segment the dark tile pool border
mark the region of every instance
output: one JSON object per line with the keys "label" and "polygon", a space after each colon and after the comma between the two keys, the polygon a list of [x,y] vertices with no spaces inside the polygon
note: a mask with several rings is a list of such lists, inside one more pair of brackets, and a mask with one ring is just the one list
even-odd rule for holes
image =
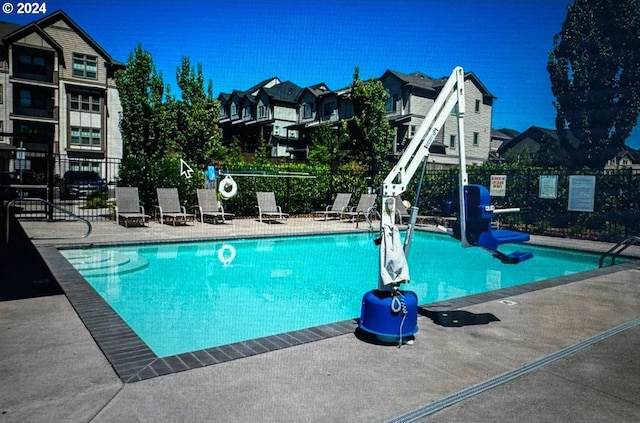
{"label": "dark tile pool border", "polygon": [[[52,276],[59,284],[69,301],[120,379],[125,383],[136,382],[169,374],[217,364],[342,335],[355,333],[359,323],[355,319],[226,345],[167,357],[158,357],[84,279],[62,255],[56,246],[35,246],[51,272]],[[453,299],[420,305],[421,309],[430,311],[459,309],[473,305],[499,300],[504,298],[583,280],[589,278],[618,272],[627,268],[622,264],[570,275]]]}

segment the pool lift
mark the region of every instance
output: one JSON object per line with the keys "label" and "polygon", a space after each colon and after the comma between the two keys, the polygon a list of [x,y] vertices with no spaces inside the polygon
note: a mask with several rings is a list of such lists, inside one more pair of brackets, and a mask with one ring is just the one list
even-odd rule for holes
{"label": "pool lift", "polygon": [[[419,208],[412,205],[406,236],[403,244],[395,221],[395,198],[406,191],[408,184],[422,163],[424,171],[430,147],[447,119],[455,109],[457,121],[459,148],[459,179],[452,210],[457,214],[453,230],[445,230],[451,235],[460,240],[464,248],[474,246],[481,247],[505,264],[516,264],[534,257],[531,253],[517,251],[507,254],[497,250],[500,245],[510,243],[522,243],[529,240],[529,234],[507,230],[495,230],[490,226],[493,214],[502,212],[491,205],[489,193],[485,186],[468,184],[465,153],[464,132],[465,99],[464,88],[464,69],[456,66],[451,74],[422,123],[397,163],[385,179],[381,188],[381,210],[380,237],[376,241],[379,246],[379,270],[378,289],[367,292],[363,297],[359,328],[377,337],[380,341],[402,345],[403,341],[417,332],[417,296],[414,292],[400,289],[401,285],[410,281],[407,258]],[[520,211],[514,208],[501,210],[507,212]],[[418,196],[422,182],[421,178],[418,190]]]}

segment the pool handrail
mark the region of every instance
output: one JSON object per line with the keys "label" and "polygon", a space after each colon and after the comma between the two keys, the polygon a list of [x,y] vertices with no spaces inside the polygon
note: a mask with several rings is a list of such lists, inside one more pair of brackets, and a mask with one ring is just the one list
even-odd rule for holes
{"label": "pool handrail", "polygon": [[87,226],[87,230],[85,234],[81,236],[40,236],[30,237],[30,239],[38,240],[61,239],[82,239],[88,237],[92,230],[92,225],[88,220],[66,209],[44,199],[35,197],[21,198],[19,197],[8,202],[6,206],[6,237],[5,241],[7,246],[9,243],[10,213],[10,209],[16,201],[25,202],[39,202],[44,204],[76,219],[84,222]]}
{"label": "pool handrail", "polygon": [[640,236],[630,236],[619,242],[613,247],[605,253],[601,255],[599,262],[599,268],[603,267],[604,261],[606,257],[611,256],[611,265],[615,265],[615,259],[625,250],[632,245],[636,244],[640,245]]}

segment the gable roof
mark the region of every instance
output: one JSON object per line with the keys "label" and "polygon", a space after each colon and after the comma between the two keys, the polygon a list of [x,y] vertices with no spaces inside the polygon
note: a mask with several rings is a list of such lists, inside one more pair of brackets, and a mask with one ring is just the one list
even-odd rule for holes
{"label": "gable roof", "polygon": [[98,53],[107,60],[108,64],[119,66],[124,66],[124,64],[115,60],[94,40],[62,10],[58,10],[50,14],[39,20],[23,26],[19,26],[11,32],[5,34],[2,38],[2,44],[8,44],[33,32],[37,33],[49,42],[56,49],[62,50],[58,43],[49,36],[43,29],[60,20],[62,20]]}
{"label": "gable roof", "polygon": [[295,103],[299,95],[303,89],[297,85],[290,81],[286,81],[279,84],[275,85],[271,87],[265,87],[260,90],[264,91],[272,100],[291,103]]}
{"label": "gable roof", "polygon": [[[415,72],[407,74],[392,70],[386,70],[380,78],[381,80],[390,75],[400,80],[404,86],[422,89],[432,92],[434,95],[440,92],[440,91],[445,84],[449,77],[449,76],[434,79],[423,73],[419,72]],[[465,80],[471,80],[485,95],[496,99],[473,72],[465,72]]]}
{"label": "gable roof", "polygon": [[625,156],[628,156],[634,164],[639,163],[640,163],[640,150],[636,150],[626,145],[617,153],[616,158],[621,158]]}
{"label": "gable roof", "polygon": [[[522,142],[529,140],[539,144],[545,135],[559,141],[558,131],[536,126],[532,126],[520,134],[502,144],[498,149],[498,153],[502,155],[508,150],[513,148]],[[570,130],[566,130],[566,134],[570,143],[575,146],[579,145],[579,141]]]}
{"label": "gable roof", "polygon": [[420,72],[414,72],[410,74],[402,73],[397,71],[391,70],[386,70],[380,78],[381,80],[388,76],[394,77],[400,80],[404,86],[412,87],[417,88],[423,89],[434,92],[435,94],[436,90],[434,87],[434,80],[428,76]]}

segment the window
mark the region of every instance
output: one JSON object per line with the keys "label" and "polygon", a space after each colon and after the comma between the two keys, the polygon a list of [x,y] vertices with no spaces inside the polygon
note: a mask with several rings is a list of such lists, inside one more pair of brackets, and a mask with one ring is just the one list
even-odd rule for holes
{"label": "window", "polygon": [[97,56],[95,56],[77,53],[73,53],[73,76],[77,77],[93,79],[97,79]]}
{"label": "window", "polygon": [[70,134],[70,144],[76,146],[80,146],[101,147],[101,131],[99,128],[71,127]]}
{"label": "window", "polygon": [[42,75],[46,75],[46,62],[44,57],[36,56],[28,54],[19,54],[18,61],[18,69],[26,73]]}
{"label": "window", "polygon": [[3,102],[4,96],[4,85],[2,84],[0,84],[0,103],[1,105],[4,101]]}
{"label": "window", "polygon": [[334,112],[335,108],[336,110],[335,102],[331,101],[332,102],[324,103],[323,106],[323,116],[331,116]]}
{"label": "window", "polygon": [[19,95],[20,101],[19,99],[20,106],[25,107],[31,107],[32,103],[31,102],[31,92],[23,89],[19,91]]}
{"label": "window", "polygon": [[455,148],[456,144],[456,136],[454,135],[450,135],[449,146],[451,148]]}
{"label": "window", "polygon": [[478,99],[476,99],[475,102],[475,112],[478,113],[480,112],[480,107],[481,101]]}
{"label": "window", "polygon": [[87,111],[99,113],[101,109],[101,100],[100,96],[96,95],[84,94],[70,94],[70,106],[71,110]]}
{"label": "window", "polygon": [[258,118],[262,119],[265,118],[266,118],[266,107],[263,105],[259,105],[258,108]]}
{"label": "window", "polygon": [[478,146],[479,144],[479,133],[475,132],[473,134],[473,144],[474,146]]}
{"label": "window", "polygon": [[235,103],[232,103],[230,107],[231,111],[230,110],[231,116],[236,117],[238,116],[237,108]]}
{"label": "window", "polygon": [[244,117],[247,118],[251,118],[251,110],[250,106],[246,106],[244,109]]}
{"label": "window", "polygon": [[304,104],[303,105],[303,117],[304,119],[308,119],[312,117],[312,108],[311,104],[306,103]]}
{"label": "window", "polygon": [[386,100],[385,105],[385,110],[388,114],[389,113],[395,112],[396,108],[396,102],[395,97],[392,96]]}

